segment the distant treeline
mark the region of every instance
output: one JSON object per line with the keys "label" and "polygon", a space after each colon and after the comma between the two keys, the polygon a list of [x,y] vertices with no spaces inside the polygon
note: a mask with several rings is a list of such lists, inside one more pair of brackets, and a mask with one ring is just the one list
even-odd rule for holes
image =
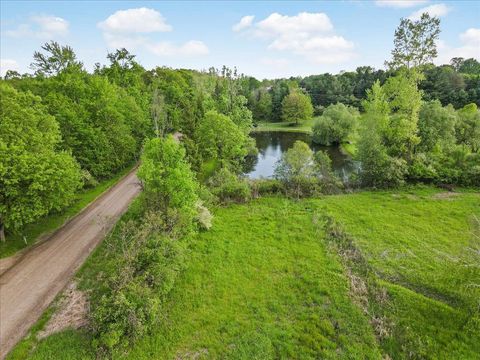
{"label": "distant treeline", "polygon": [[[382,85],[389,78],[396,74],[396,70],[377,70],[369,66],[362,66],[353,71],[347,71],[334,75],[328,73],[303,77],[292,77],[288,79],[267,80],[261,81],[251,77],[244,78],[243,93],[248,99],[248,105],[254,115],[255,120],[276,122],[281,121],[281,104],[284,97],[289,93],[289,89],[299,87],[310,96],[315,110],[315,115],[321,115],[325,107],[332,104],[341,103],[363,110],[362,101],[366,99],[366,91],[371,88],[378,79]],[[432,64],[424,65],[422,69],[423,77],[419,84],[419,89],[423,91],[423,97],[424,101],[438,100],[445,106],[451,104],[457,109],[461,108],[470,103],[475,103],[480,107],[480,63],[474,59],[453,58],[450,65],[436,66]]]}

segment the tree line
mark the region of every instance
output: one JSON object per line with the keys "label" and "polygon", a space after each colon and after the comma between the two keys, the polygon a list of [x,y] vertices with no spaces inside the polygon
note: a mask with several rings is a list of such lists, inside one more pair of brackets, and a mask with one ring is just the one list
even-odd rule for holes
{"label": "tree line", "polygon": [[121,49],[107,55],[109,64],[104,66],[97,64],[93,73],[87,72],[70,47],[51,42],[44,45],[41,51],[35,52],[31,66],[35,75],[22,75],[10,71],[0,82],[1,101],[0,116],[0,239],[5,240],[5,228],[10,232],[21,231],[24,226],[53,211],[59,211],[72,201],[75,193],[83,188],[92,186],[136,162],[146,139],[165,136],[170,133],[180,132],[186,152],[186,157],[194,170],[199,171],[205,159],[213,160],[224,166],[237,168],[243,157],[254,148],[248,135],[252,122],[252,114],[246,106],[247,99],[240,94],[238,75],[229,69],[223,73],[173,69],[158,67],[151,70],[144,69],[127,50]]}

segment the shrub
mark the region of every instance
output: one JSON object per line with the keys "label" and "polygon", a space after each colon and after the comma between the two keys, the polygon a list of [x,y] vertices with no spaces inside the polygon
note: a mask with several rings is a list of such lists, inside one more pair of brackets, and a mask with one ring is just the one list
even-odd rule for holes
{"label": "shrub", "polygon": [[316,143],[324,145],[337,144],[347,141],[352,135],[356,129],[359,115],[358,110],[340,103],[328,106],[321,116],[316,122],[313,127],[313,135],[312,139]]}
{"label": "shrub", "polygon": [[219,201],[223,203],[238,202],[246,202],[251,196],[251,191],[247,180],[239,177],[226,168],[220,168],[208,181],[208,186],[210,187],[212,194],[216,196]]}
{"label": "shrub", "polygon": [[332,169],[332,162],[330,158],[326,152],[322,151],[319,151],[314,154],[314,172],[317,179],[319,183],[321,193],[330,194],[339,193],[343,186],[342,182],[337,178]]}
{"label": "shrub", "polygon": [[203,229],[207,230],[211,228],[212,224],[213,215],[210,212],[201,202],[197,202],[197,220],[201,229]]}
{"label": "shrub", "polygon": [[282,193],[285,190],[282,182],[276,179],[256,179],[250,181],[250,186],[252,194],[252,197],[258,197],[262,195],[266,195]]}
{"label": "shrub", "polygon": [[98,181],[95,178],[88,170],[84,169],[82,169],[81,172],[81,178],[84,188],[92,188],[98,185]]}
{"label": "shrub", "polygon": [[95,335],[94,344],[100,351],[110,354],[116,349],[124,349],[136,340],[149,332],[157,319],[161,306],[172,289],[177,278],[184,266],[184,259],[185,247],[183,242],[172,238],[161,232],[163,226],[161,222],[162,216],[146,214],[142,224],[135,221],[130,221],[123,223],[121,229],[110,239],[108,244],[114,249],[114,271],[106,277],[103,283],[91,297],[91,313],[92,327]]}

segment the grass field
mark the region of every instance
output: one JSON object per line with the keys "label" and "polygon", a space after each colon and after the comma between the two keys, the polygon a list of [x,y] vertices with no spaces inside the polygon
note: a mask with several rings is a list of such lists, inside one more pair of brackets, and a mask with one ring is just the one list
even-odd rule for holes
{"label": "grass field", "polygon": [[[247,204],[215,209],[214,228],[200,234],[191,246],[188,266],[169,298],[158,326],[151,336],[144,338],[131,349],[128,359],[379,359],[388,354],[393,359],[421,358],[432,359],[477,359],[480,352],[480,325],[478,308],[480,278],[478,253],[469,250],[480,250],[478,236],[480,232],[476,219],[480,216],[480,194],[471,190],[452,195],[430,188],[416,188],[410,190],[360,193],[294,201],[278,197],[258,199]],[[376,320],[371,313],[364,312],[353,289],[356,273],[342,260],[344,255],[327,241],[322,218],[327,215],[334,218],[353,239],[353,244],[371,269],[372,282],[385,291],[385,300],[373,305],[386,315],[385,323],[389,324],[389,331],[379,337]],[[88,332],[68,330],[29,345],[31,350],[11,358],[22,359],[28,353],[35,359],[49,359],[53,356],[60,359],[93,358]],[[89,268],[81,272],[92,287],[97,272]],[[94,256],[100,260],[105,248],[101,247]]]}
{"label": "grass field", "polygon": [[55,230],[77,214],[90,203],[116,183],[133,168],[129,167],[110,179],[100,183],[95,187],[77,193],[72,204],[60,212],[53,213],[44,217],[33,223],[26,226],[21,233],[7,235],[7,239],[5,243],[0,243],[0,258],[8,257],[14,254],[18,251],[34,244],[40,236],[45,235]]}

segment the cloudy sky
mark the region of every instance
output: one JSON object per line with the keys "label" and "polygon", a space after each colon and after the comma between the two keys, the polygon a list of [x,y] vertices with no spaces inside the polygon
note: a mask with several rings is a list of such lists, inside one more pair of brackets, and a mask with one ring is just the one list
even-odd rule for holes
{"label": "cloudy sky", "polygon": [[389,0],[355,1],[264,2],[242,1],[234,2],[208,1],[204,2],[170,1],[75,1],[71,2],[51,1],[1,1],[1,34],[0,59],[2,76],[8,68],[28,73],[33,53],[46,41],[53,40],[72,46],[89,71],[96,62],[106,63],[106,53],[123,46],[136,55],[139,62],[147,68],[163,66],[205,69],[211,66],[237,66],[240,72],[262,78],[282,77],[354,70],[357,66],[370,65],[381,68],[390,55],[394,31],[401,17],[417,18],[424,12],[440,17],[442,22],[437,63],[448,63],[451,57],[458,56],[480,58],[480,1]]}

